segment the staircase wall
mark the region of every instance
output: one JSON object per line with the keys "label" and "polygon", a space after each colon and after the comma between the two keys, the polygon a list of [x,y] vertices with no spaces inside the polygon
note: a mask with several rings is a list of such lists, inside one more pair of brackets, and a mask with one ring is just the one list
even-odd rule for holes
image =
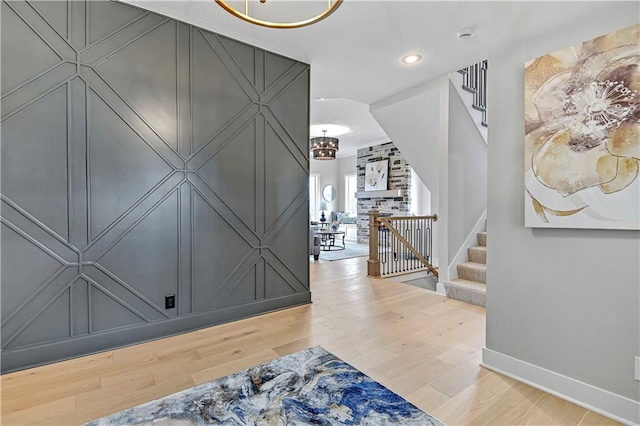
{"label": "staircase wall", "polygon": [[[448,184],[448,255],[450,280],[456,277],[456,264],[466,260],[466,249],[475,243],[476,226],[485,213],[487,205],[487,146],[483,138],[477,129],[452,82],[449,82],[449,105]],[[459,260],[458,252],[463,256]]]}
{"label": "staircase wall", "polygon": [[449,83],[448,74],[441,77],[373,104],[370,108],[371,113],[404,156],[431,194],[431,212],[438,214],[438,220],[434,227],[433,250],[436,265],[448,265],[447,234],[447,171],[439,164],[447,164],[448,122]]}

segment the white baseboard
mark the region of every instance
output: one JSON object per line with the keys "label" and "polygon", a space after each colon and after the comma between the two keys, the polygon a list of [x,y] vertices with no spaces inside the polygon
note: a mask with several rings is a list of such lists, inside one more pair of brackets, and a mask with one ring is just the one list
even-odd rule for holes
{"label": "white baseboard", "polygon": [[436,285],[436,292],[441,295],[446,296],[446,288],[445,290],[444,285],[442,282],[438,282]]}
{"label": "white baseboard", "polygon": [[622,423],[630,425],[640,425],[640,402],[613,393],[549,370],[489,349],[483,348],[482,360],[481,365],[488,369],[526,384]]}

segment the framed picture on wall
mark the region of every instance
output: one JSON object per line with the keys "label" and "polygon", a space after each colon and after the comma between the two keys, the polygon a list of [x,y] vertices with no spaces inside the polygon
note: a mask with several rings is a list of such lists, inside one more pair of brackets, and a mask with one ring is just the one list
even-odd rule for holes
{"label": "framed picture on wall", "polygon": [[387,190],[388,174],[388,166],[389,160],[383,160],[379,161],[371,162],[365,164],[365,191]]}
{"label": "framed picture on wall", "polygon": [[640,229],[640,98],[639,41],[640,23],[630,26],[540,57],[526,63],[524,75],[525,89],[525,186],[525,227],[620,229]]}

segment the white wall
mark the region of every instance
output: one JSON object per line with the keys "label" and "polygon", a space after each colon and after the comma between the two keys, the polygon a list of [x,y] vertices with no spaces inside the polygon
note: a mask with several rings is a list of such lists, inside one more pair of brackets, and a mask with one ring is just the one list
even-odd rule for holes
{"label": "white wall", "polygon": [[440,121],[441,115],[440,92],[448,90],[448,78],[444,76],[438,79],[371,105],[370,110],[374,117],[389,136],[430,191],[432,195],[432,211],[437,212],[439,178],[438,155],[440,143]]}
{"label": "white wall", "polygon": [[410,212],[415,215],[431,215],[431,193],[414,170],[412,168],[411,179],[411,205]]}
{"label": "white wall", "polygon": [[488,221],[488,249],[487,340],[483,360],[485,364],[526,380],[626,421],[640,423],[640,383],[633,379],[634,355],[640,355],[640,233],[636,231],[558,229],[532,229],[524,227],[523,162],[523,65],[525,61],[638,22],[640,7],[638,2],[542,2],[538,3],[502,2],[491,3],[488,108],[490,112],[489,142]]}
{"label": "white wall", "polygon": [[[336,199],[332,202],[327,202],[328,211],[324,211],[328,221],[330,218],[330,211],[338,211],[338,205],[341,195],[339,190],[338,167],[338,160],[316,160],[310,159],[310,173],[319,173],[319,190],[320,194],[318,203],[325,200],[322,197],[322,191],[325,186],[330,184],[334,186],[337,192]],[[318,213],[318,217],[320,217],[320,213]]]}
{"label": "white wall", "polygon": [[[461,250],[466,251],[467,241],[471,234],[475,234],[475,227],[479,220],[483,217],[487,207],[487,145],[468,112],[455,87],[450,83],[449,90],[450,95],[449,110],[448,207],[449,214],[448,219],[449,259],[451,263],[450,276],[455,273],[457,253]],[[458,261],[467,261],[465,252],[463,258]]]}
{"label": "white wall", "polygon": [[337,169],[339,184],[338,189],[339,199],[337,211],[345,211],[346,207],[345,202],[346,192],[345,183],[345,174],[353,174],[357,173],[357,157],[355,156],[351,156],[337,159],[338,165],[338,171]]}

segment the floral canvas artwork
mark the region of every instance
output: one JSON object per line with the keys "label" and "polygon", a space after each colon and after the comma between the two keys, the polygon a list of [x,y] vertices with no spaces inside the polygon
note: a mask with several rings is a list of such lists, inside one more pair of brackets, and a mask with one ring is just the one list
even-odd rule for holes
{"label": "floral canvas artwork", "polygon": [[623,229],[640,229],[640,95],[640,46],[639,39],[640,23],[541,57],[525,63],[525,227]]}
{"label": "floral canvas artwork", "polygon": [[383,160],[366,163],[365,170],[365,191],[383,190],[387,190],[388,168],[388,160]]}

